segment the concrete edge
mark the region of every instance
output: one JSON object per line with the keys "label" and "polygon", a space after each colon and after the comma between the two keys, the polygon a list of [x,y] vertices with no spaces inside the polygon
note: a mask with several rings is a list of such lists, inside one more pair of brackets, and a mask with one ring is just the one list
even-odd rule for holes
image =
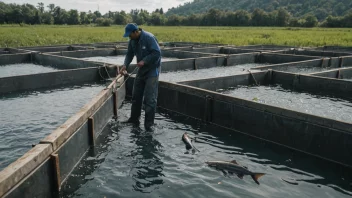
{"label": "concrete edge", "polygon": [[272,64],[264,66],[260,66],[251,68],[252,69],[260,70],[269,69],[273,69],[273,71],[276,67],[289,66],[293,66],[297,64],[308,63],[312,63],[317,61],[321,61],[324,60],[321,58],[316,59],[308,60],[292,62],[284,63]]}
{"label": "concrete edge", "polygon": [[333,72],[340,71],[347,71],[352,70],[352,67],[348,68],[349,67],[345,68],[335,68],[333,69],[320,72],[311,73],[308,75],[313,75],[313,76],[317,75],[322,74]]}
{"label": "concrete edge", "polygon": [[82,125],[112,94],[112,91],[118,86],[117,83],[120,83],[119,78],[125,78],[119,75],[107,88],[103,90],[98,94],[89,102],[80,109],[76,114],[71,117],[63,124],[55,130],[49,135],[39,142],[44,144],[47,143],[52,144],[54,152],[56,150]]}
{"label": "concrete edge", "polygon": [[260,54],[265,54],[272,55],[288,57],[288,56],[291,57],[303,57],[309,59],[320,59],[315,56],[300,55],[288,54],[281,54],[270,52],[263,52]]}
{"label": "concrete edge", "polygon": [[46,160],[53,151],[52,145],[48,144],[38,144],[14,162],[8,166],[0,172],[0,197],[6,193],[12,188],[19,182],[28,175],[43,162]]}
{"label": "concrete edge", "polygon": [[[244,72],[238,72],[238,73],[233,75],[232,73],[232,75],[230,74],[226,76],[219,77],[205,78],[195,80],[179,81],[178,81],[174,84],[179,84],[186,85],[188,83],[193,83],[205,81],[210,81],[215,80],[221,78],[219,79],[231,77],[236,78],[236,76],[250,75],[251,74],[247,71],[242,71]],[[260,73],[267,73],[267,71],[256,71],[254,70],[250,72],[253,74]],[[190,86],[191,87],[197,88],[198,87]],[[166,82],[168,81],[164,81],[162,82]],[[213,92],[216,93],[218,92]],[[207,91],[209,91],[208,89]]]}
{"label": "concrete edge", "polygon": [[214,100],[217,100],[230,103],[235,103],[247,107],[268,112],[275,114],[297,119],[304,121],[308,121],[314,124],[322,126],[329,128],[334,128],[348,133],[352,133],[352,124],[336,120],[308,114],[302,112],[286,109],[281,108],[271,105],[258,103],[250,100],[235,97],[222,94],[212,91],[200,88],[182,84],[160,81],[160,86],[163,87],[168,88],[193,95],[196,95],[204,97],[208,95],[212,96]]}
{"label": "concrete edge", "polygon": [[32,53],[30,52],[24,52],[26,53],[22,53],[10,54],[2,54],[1,53],[0,58],[3,57],[9,56],[9,57],[13,56],[12,57],[20,55],[29,55]]}
{"label": "concrete edge", "polygon": [[117,49],[113,48],[96,48],[94,49],[86,49],[71,51],[66,51],[50,52],[42,52],[41,54],[55,55],[60,56],[66,57],[70,57],[71,56],[59,55],[62,53],[70,54],[71,53],[73,54],[79,52],[84,52],[99,51],[105,51],[109,50],[114,51]]}

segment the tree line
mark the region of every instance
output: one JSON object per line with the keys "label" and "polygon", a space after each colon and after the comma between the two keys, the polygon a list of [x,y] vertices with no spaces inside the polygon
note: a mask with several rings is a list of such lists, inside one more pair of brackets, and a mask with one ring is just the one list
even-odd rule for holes
{"label": "tree line", "polygon": [[229,11],[224,11],[217,9],[210,9],[206,12],[202,14],[192,14],[187,16],[173,15],[166,15],[161,7],[150,13],[146,10],[141,9],[131,10],[129,13],[124,11],[116,12],[109,12],[102,14],[98,11],[80,12],[76,10],[66,10],[54,4],[50,4],[45,7],[44,3],[39,3],[35,6],[30,4],[6,4],[0,1],[0,24],[54,24],[61,25],[65,24],[69,25],[92,24],[96,24],[100,26],[109,26],[113,24],[122,25],[132,22],[142,25],[169,26],[267,26],[290,27],[352,27],[352,11],[343,16],[332,16],[330,15],[320,22],[315,15],[309,14],[299,17],[293,17],[286,9],[282,8],[269,12],[257,8],[250,12],[245,10]]}
{"label": "tree line", "polygon": [[204,13],[212,8],[231,11],[244,10],[251,12],[253,12],[256,8],[260,8],[267,12],[271,12],[279,9],[280,8],[285,8],[292,16],[297,17],[301,17],[307,14],[314,14],[320,22],[327,18],[329,15],[336,16],[343,16],[352,10],[352,0],[194,0],[191,2],[187,2],[182,5],[169,9],[166,14],[171,15],[173,14],[187,16],[191,14],[197,14]]}

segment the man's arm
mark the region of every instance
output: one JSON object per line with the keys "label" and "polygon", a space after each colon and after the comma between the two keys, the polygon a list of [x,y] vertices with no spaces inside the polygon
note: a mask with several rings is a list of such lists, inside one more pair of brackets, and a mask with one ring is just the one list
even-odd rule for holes
{"label": "man's arm", "polygon": [[143,59],[144,63],[147,64],[152,63],[156,61],[160,58],[161,54],[157,39],[154,37],[148,37],[147,42],[148,45],[152,51],[152,53],[151,53],[144,58]]}

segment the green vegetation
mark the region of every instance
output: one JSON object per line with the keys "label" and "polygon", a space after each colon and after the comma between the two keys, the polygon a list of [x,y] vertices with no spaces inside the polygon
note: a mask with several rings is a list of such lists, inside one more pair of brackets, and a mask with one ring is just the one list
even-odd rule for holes
{"label": "green vegetation", "polygon": [[[65,10],[50,3],[46,8],[42,2],[35,6],[28,4],[19,5],[15,4],[6,4],[0,1],[0,24],[35,24],[78,25],[95,24],[99,26],[122,25],[132,22],[142,25],[169,26],[254,26],[262,27],[263,26],[271,27],[275,26],[280,27],[352,27],[352,0],[343,0],[337,3],[337,0],[312,0],[308,1],[298,0],[250,0],[238,0],[234,1],[226,0],[197,0],[192,3],[188,3],[176,9],[172,9],[165,13],[162,9],[157,9],[151,13],[145,10],[131,10],[129,14],[124,11],[118,12],[110,12],[103,14],[98,11],[92,12],[80,12],[76,10]],[[215,9],[219,7],[223,9]],[[199,11],[200,13],[195,15]]]}
{"label": "green vegetation", "polygon": [[[178,27],[166,26],[140,26],[144,29],[153,33],[158,38],[159,42],[169,42],[173,41],[182,42],[195,42],[216,43],[236,45],[246,45],[267,44],[297,46],[320,46],[329,45],[352,46],[352,29],[345,28],[341,29],[323,28],[282,28],[260,27],[188,27],[182,26]],[[0,47],[38,46],[43,45],[75,44],[82,43],[128,41],[123,36],[124,26],[99,27],[89,26],[38,25],[27,25],[23,26],[15,25],[2,25],[0,28]]]}
{"label": "green vegetation", "polygon": [[171,9],[167,11],[166,15],[171,15],[173,14],[187,16],[187,15],[204,13],[211,9],[218,9],[224,11],[232,11],[243,10],[253,12],[256,8],[260,8],[267,12],[271,12],[280,8],[283,8],[289,12],[294,17],[301,17],[310,14],[315,15],[319,20],[323,20],[330,15],[335,16],[341,16],[346,14],[352,10],[352,1],[348,0],[193,0],[195,1],[184,3],[186,4]]}

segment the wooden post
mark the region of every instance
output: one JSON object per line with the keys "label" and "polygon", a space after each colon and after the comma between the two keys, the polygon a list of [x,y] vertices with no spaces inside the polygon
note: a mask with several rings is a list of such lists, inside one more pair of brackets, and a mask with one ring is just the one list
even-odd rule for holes
{"label": "wooden post", "polygon": [[88,120],[88,131],[90,140],[90,144],[91,146],[95,146],[95,142],[94,127],[94,121],[93,117],[89,117]]}
{"label": "wooden post", "polygon": [[113,111],[115,119],[117,119],[117,111],[118,107],[117,109],[118,101],[118,95],[116,90],[114,93],[113,91]]}
{"label": "wooden post", "polygon": [[58,192],[60,192],[61,188],[60,171],[59,158],[58,154],[51,154],[51,158],[54,169],[55,190]]}
{"label": "wooden post", "polygon": [[341,56],[339,63],[339,67],[342,67],[343,65],[343,58]]}
{"label": "wooden post", "polygon": [[340,77],[340,70],[338,70],[336,77],[338,80]]}
{"label": "wooden post", "polygon": [[225,63],[224,66],[229,66],[229,55],[227,55],[225,59]]}

